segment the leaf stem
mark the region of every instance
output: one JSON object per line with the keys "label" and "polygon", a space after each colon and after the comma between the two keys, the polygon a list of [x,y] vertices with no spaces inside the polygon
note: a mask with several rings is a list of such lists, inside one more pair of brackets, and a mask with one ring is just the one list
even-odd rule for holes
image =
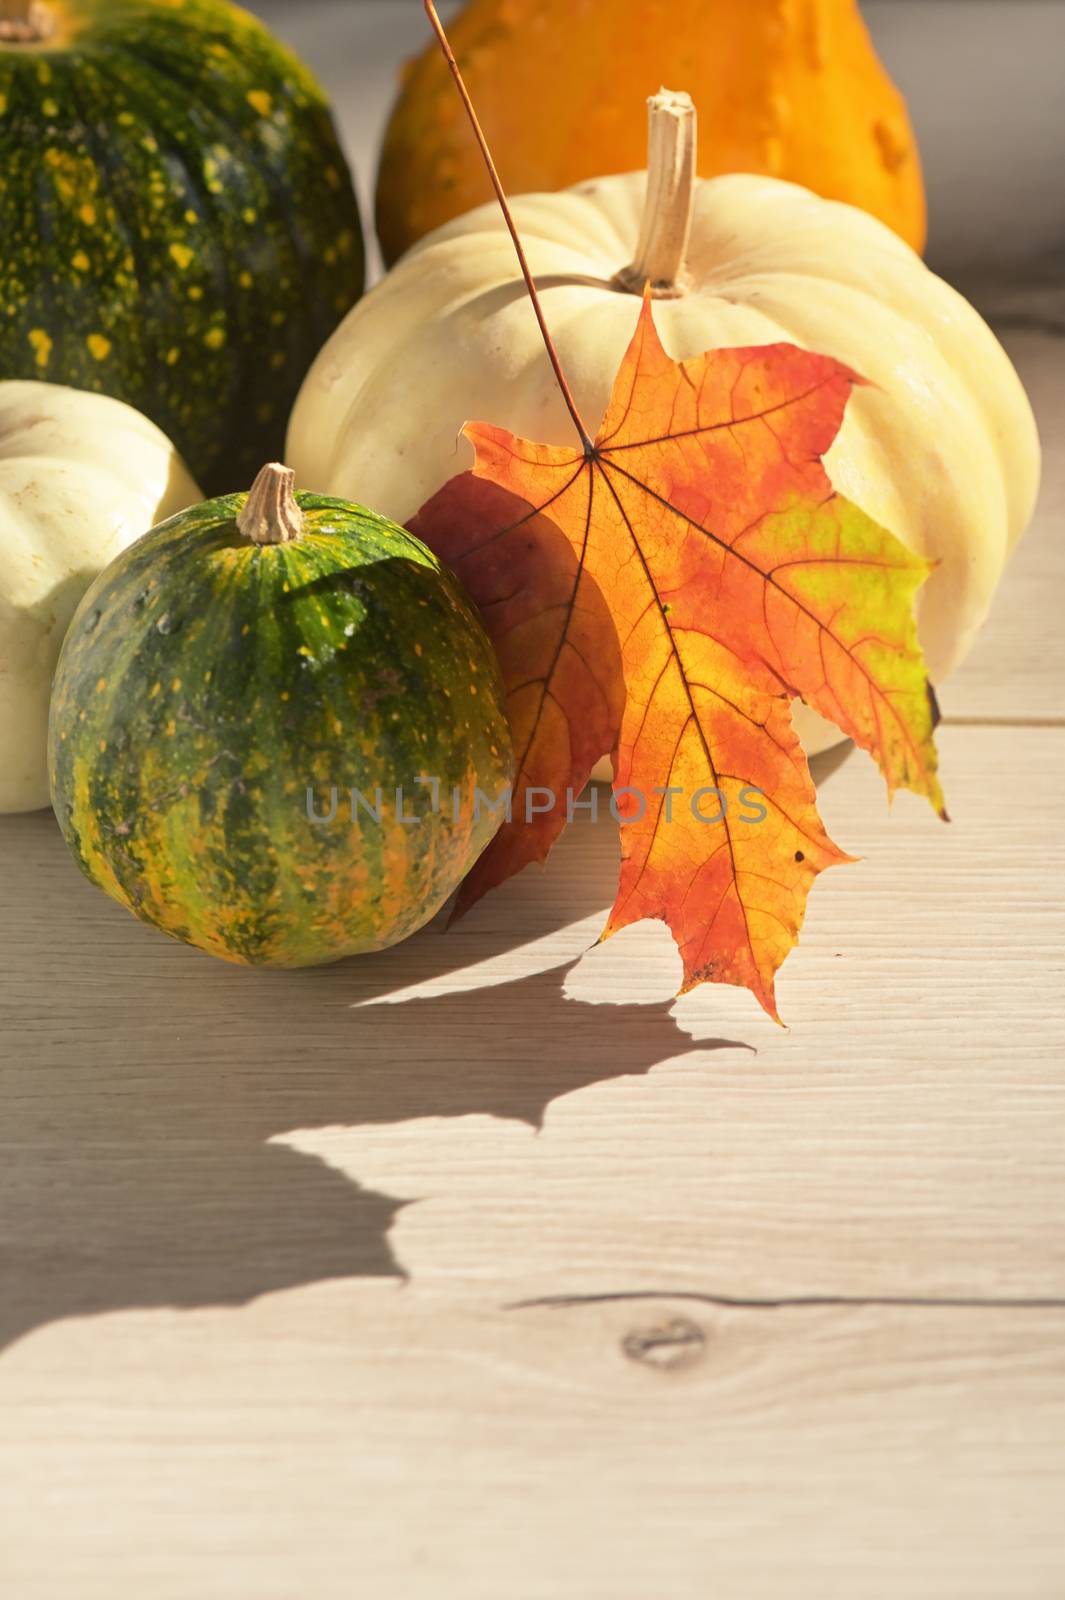
{"label": "leaf stem", "polygon": [[478,144],[518,258],[519,266],[527,288],[549,360],[563,398],[586,453],[592,452],[593,443],[578,409],[545,319],[536,286],[505,193],[479,120],[433,0],[424,0],[424,7],[458,90]]}

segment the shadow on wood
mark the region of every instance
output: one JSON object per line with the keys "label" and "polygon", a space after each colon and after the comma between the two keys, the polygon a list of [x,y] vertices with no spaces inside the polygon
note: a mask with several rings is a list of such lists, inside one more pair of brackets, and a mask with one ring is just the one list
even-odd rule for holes
{"label": "shadow on wood", "polygon": [[[592,941],[612,886],[617,847],[612,828],[573,828],[550,873],[531,873],[450,935],[431,930],[398,950],[303,973],[251,972],[212,961],[146,930],[79,879],[49,816],[3,819],[9,904],[34,907],[17,930],[4,918],[3,941],[20,947],[20,987],[4,992],[0,1077],[0,1346],[62,1316],[154,1305],[238,1304],[266,1292],[335,1277],[404,1275],[389,1246],[389,1227],[408,1198],[364,1190],[319,1159],[270,1141],[298,1129],[485,1114],[538,1125],[552,1099],[601,1080],[646,1072],[662,1061],[724,1041],[691,1039],[670,1015],[671,1001],[603,1007],[565,997],[563,985],[574,958]],[[557,940],[547,969],[507,981],[388,1001],[384,995],[568,928],[561,965]],[[108,1022],[101,1025],[100,992],[112,1000]]]}

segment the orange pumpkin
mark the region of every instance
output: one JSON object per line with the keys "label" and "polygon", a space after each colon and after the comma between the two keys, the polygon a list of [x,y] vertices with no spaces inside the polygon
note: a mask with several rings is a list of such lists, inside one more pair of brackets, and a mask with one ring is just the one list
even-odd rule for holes
{"label": "orange pumpkin", "polygon": [[[689,85],[700,115],[700,175],[745,171],[788,179],[873,213],[919,250],[925,241],[925,202],[919,158],[904,101],[877,58],[855,0],[470,0],[448,31],[506,187],[513,193],[558,189],[600,174],[641,169],[646,159],[644,101],[664,83]],[[442,55],[434,41],[409,64],[387,129],[377,181],[377,227],[389,263],[427,232],[489,198],[488,180]]]}

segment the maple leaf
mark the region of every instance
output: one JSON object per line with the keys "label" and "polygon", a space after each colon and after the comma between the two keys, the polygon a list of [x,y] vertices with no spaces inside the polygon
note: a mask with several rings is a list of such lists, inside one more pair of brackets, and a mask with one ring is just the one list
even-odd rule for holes
{"label": "maple leaf", "polygon": [[[684,960],[683,992],[707,980],[747,986],[776,1021],[775,973],[798,938],[810,887],[821,870],[852,859],[830,840],[817,813],[815,789],[789,711],[799,697],[875,756],[889,786],[923,793],[945,818],[932,737],[936,707],[917,640],[912,599],[931,567],[833,489],[821,459],[838,433],[852,386],[864,380],[837,361],[787,344],[712,351],[682,363],[668,357],[654,325],[650,282],[597,437],[588,435],[558,357],[506,196],[433,0],[423,0],[495,188],[551,365],[580,443],[567,448],[529,441],[483,421],[463,427],[475,450],[475,468],[445,484],[408,525],[459,574],[480,609],[501,661],[517,758],[512,812],[461,887],[457,913],[534,859],[544,861],[599,757],[612,755],[615,809],[622,831],[618,894],[601,939],[647,916],[667,922]],[[673,214],[638,279],[670,283],[681,268],[694,182],[694,112],[689,98],[663,92],[660,152],[651,213]]]}
{"label": "maple leaf", "polygon": [[535,443],[484,422],[466,424],[476,466],[443,486],[409,525],[456,572],[480,608],[502,664],[518,760],[512,814],[462,886],[459,912],[533,859],[543,860],[567,821],[567,792],[579,793],[600,756],[612,754],[622,854],[618,894],[602,937],[647,916],[667,922],[684,959],[684,991],[708,979],[747,986],[775,1018],[774,974],[799,935],[809,887],[824,868],[851,859],[830,840],[817,813],[815,790],[789,713],[798,696],[875,757],[889,785],[923,793],[943,813],[932,734],[934,709],[916,636],[912,601],[930,566],[833,489],[820,459],[838,433],[855,374],[832,359],[785,344],[718,350],[679,364],[662,347],[647,296],[596,440],[570,448]]}

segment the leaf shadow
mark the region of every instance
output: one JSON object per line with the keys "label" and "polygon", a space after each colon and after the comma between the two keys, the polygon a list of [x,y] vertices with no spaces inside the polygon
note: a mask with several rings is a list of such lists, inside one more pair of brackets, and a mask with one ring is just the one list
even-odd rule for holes
{"label": "leaf shadow", "polygon": [[[581,919],[607,905],[617,858],[612,830],[575,827],[557,849],[554,872],[526,873],[497,907],[445,936],[436,926],[396,950],[302,973],[251,972],[223,965],[148,932],[78,878],[49,816],[0,819],[5,915],[0,961],[14,975],[0,999],[0,1349],[52,1320],[139,1307],[237,1305],[264,1293],[340,1277],[405,1278],[388,1238],[399,1210],[416,1198],[363,1188],[322,1160],[276,1141],[295,1130],[335,1125],[352,1127],[481,1114],[539,1126],[552,1100],[594,1083],[640,1073],[686,1053],[722,1048],[727,1041],[691,1038],[671,1015],[672,1000],[597,1006],[565,995],[565,976],[597,931]],[[454,984],[430,994],[393,997],[397,990],[498,958],[542,935],[551,954],[543,969],[475,987]]]}

